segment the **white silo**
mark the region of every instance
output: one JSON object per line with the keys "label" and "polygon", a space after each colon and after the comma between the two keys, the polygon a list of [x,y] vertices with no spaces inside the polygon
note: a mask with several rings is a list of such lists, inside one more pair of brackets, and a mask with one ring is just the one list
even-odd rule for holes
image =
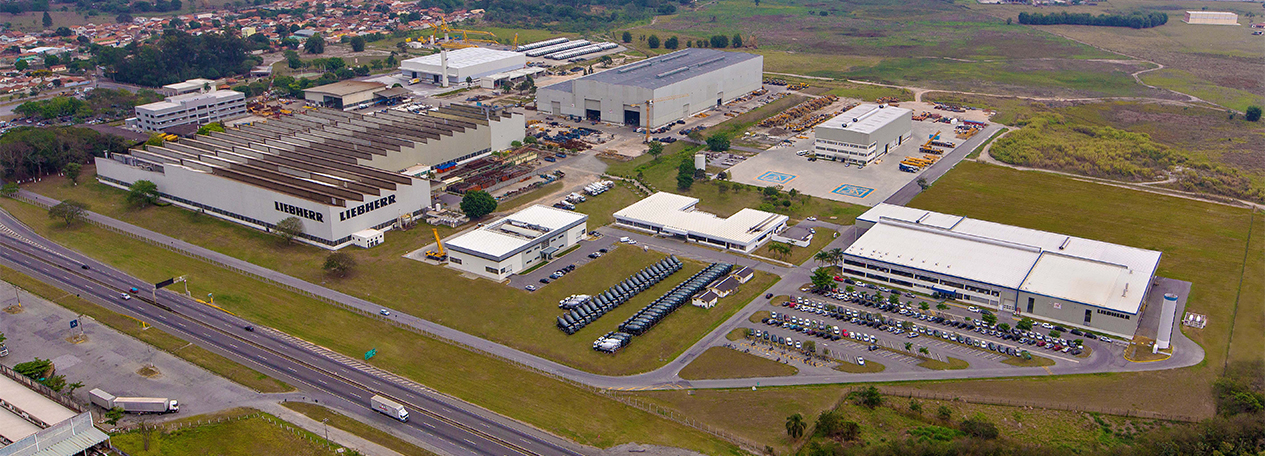
{"label": "white silo", "polygon": [[695,155],[694,160],[695,164],[695,168],[699,170],[705,170],[707,165],[707,159],[706,154],[699,153]]}

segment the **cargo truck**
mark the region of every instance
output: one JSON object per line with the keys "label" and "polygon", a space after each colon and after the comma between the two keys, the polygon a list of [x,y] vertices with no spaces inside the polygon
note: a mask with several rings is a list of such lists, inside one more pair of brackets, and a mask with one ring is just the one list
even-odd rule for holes
{"label": "cargo truck", "polygon": [[89,392],[90,401],[94,404],[106,409],[121,408],[124,412],[141,414],[150,413],[174,413],[179,411],[178,401],[173,399],[153,397],[117,397],[99,389],[94,389]]}
{"label": "cargo truck", "polygon": [[381,396],[375,395],[370,400],[372,408],[377,411],[387,415],[402,422],[407,422],[409,415],[407,411],[401,404]]}

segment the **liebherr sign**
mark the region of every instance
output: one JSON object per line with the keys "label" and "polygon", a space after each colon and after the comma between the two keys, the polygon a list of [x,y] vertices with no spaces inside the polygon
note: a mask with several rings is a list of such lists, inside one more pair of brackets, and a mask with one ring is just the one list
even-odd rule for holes
{"label": "liebherr sign", "polygon": [[285,213],[305,218],[319,222],[323,222],[323,214],[318,212],[288,204],[274,201],[274,206],[275,210]]}
{"label": "liebherr sign", "polygon": [[340,221],[344,221],[371,211],[396,203],[396,199],[395,195],[390,195],[346,210],[339,213],[339,217]]}

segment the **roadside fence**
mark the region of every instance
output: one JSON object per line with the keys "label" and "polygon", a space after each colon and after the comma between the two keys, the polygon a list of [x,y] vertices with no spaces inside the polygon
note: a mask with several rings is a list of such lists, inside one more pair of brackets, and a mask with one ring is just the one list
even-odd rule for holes
{"label": "roadside fence", "polygon": [[1082,404],[1066,403],[1051,401],[1038,401],[998,397],[976,396],[968,396],[930,392],[907,388],[887,386],[878,386],[883,395],[900,397],[980,404],[1049,409],[1077,412],[1099,413],[1120,416],[1171,421],[1193,422],[1200,421],[1203,417],[1147,411],[1143,410],[1090,406]]}

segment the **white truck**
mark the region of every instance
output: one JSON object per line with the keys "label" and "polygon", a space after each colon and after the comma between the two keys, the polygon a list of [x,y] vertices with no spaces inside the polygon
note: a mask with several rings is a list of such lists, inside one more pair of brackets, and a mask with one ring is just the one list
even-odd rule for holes
{"label": "white truck", "polygon": [[108,410],[115,408],[121,408],[124,412],[141,414],[150,413],[175,413],[179,411],[178,401],[173,399],[152,397],[117,397],[99,389],[94,389],[89,392],[90,401],[94,404]]}
{"label": "white truck", "polygon": [[381,396],[375,395],[370,400],[372,408],[377,411],[387,415],[402,422],[407,422],[409,415],[404,406],[396,402]]}

